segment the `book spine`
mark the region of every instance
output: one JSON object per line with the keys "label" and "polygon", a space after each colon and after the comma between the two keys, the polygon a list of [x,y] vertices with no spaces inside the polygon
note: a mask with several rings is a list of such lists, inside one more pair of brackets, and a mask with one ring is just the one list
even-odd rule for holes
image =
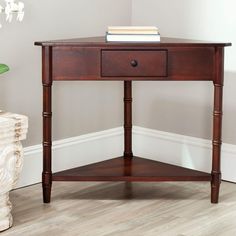
{"label": "book spine", "polygon": [[118,35],[108,34],[107,32],[106,37],[106,41],[109,42],[158,42],[160,41],[160,37],[159,33],[158,35]]}

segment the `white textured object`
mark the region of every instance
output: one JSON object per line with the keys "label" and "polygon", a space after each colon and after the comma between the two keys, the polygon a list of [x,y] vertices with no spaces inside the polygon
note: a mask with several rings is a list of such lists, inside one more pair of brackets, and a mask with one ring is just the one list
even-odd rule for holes
{"label": "white textured object", "polygon": [[11,212],[12,207],[11,203],[9,199],[9,191],[13,189],[17,182],[20,173],[22,169],[23,159],[23,148],[20,141],[26,138],[26,135],[28,127],[28,119],[26,116],[10,113],[0,111],[0,231],[6,230],[11,227],[13,222]]}

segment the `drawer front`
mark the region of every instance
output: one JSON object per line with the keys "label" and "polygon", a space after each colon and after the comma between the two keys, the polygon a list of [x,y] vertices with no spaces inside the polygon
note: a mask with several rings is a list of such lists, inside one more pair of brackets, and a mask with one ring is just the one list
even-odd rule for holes
{"label": "drawer front", "polygon": [[130,76],[135,77],[167,77],[167,50],[102,50],[101,55],[101,77],[128,77]]}

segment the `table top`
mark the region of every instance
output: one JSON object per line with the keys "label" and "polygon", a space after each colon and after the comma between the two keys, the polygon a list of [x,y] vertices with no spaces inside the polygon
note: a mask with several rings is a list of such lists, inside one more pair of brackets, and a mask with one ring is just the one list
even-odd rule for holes
{"label": "table top", "polygon": [[227,42],[213,42],[207,41],[193,40],[187,39],[173,38],[161,37],[161,41],[152,43],[148,42],[106,42],[105,37],[90,37],[86,38],[82,38],[66,39],[61,40],[41,41],[35,42],[35,45],[40,46],[73,46],[94,47],[104,47],[125,46],[129,45],[133,47],[133,46],[152,47],[202,47],[216,46],[220,47],[231,46],[231,43]]}

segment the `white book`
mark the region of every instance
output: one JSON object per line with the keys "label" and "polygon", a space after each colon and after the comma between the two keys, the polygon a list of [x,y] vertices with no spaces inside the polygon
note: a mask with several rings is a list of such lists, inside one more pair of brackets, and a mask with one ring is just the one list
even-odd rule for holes
{"label": "white book", "polygon": [[107,32],[106,37],[106,41],[109,42],[160,42],[160,34],[152,34],[147,35],[143,34],[136,35],[120,34],[108,34]]}
{"label": "white book", "polygon": [[110,34],[158,34],[158,28],[155,26],[109,26],[107,32]]}

